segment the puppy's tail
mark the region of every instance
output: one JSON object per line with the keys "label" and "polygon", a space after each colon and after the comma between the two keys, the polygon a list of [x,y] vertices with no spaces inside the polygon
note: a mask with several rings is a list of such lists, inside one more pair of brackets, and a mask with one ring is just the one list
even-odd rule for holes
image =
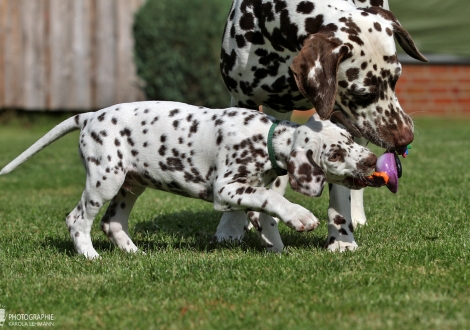
{"label": "puppy's tail", "polygon": [[70,118],[57,125],[16,158],[7,165],[0,171],[0,175],[6,174],[10,172],[30,158],[43,149],[58,139],[71,132],[80,129],[81,125],[79,125],[84,123],[81,121],[87,117],[86,114],[81,114]]}

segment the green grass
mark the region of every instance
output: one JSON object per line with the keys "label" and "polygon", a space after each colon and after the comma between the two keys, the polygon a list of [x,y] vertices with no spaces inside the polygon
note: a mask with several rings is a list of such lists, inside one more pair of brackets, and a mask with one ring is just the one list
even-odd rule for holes
{"label": "green grass", "polygon": [[[93,243],[103,259],[91,262],[75,254],[65,226],[65,217],[76,205],[83,190],[85,174],[77,155],[77,132],[70,134],[44,150],[12,173],[0,178],[0,308],[5,307],[7,313],[54,313],[54,328],[81,329],[247,329],[470,329],[470,241],[469,202],[470,120],[430,119],[417,118],[417,133],[411,154],[403,163],[404,171],[398,194],[393,195],[386,188],[366,190],[368,225],[357,229],[355,234],[360,250],[341,254],[328,253],[320,247],[326,238],[327,188],[321,198],[313,199],[288,191],[288,198],[311,209],[322,221],[320,228],[308,234],[297,234],[281,224],[281,235],[290,252],[286,255],[269,255],[260,249],[256,233],[248,233],[242,245],[214,245],[209,243],[221,215],[214,211],[211,204],[148,189],[136,203],[130,222],[133,240],[148,254],[128,255],[114,248],[100,230],[96,219],[93,229]],[[7,120],[0,125],[0,167],[9,162],[62,118],[37,116]]]}

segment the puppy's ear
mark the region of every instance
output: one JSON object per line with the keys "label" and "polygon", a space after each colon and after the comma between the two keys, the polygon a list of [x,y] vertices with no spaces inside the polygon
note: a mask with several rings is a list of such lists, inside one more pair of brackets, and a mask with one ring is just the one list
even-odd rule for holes
{"label": "puppy's ear", "polygon": [[392,22],[393,32],[396,39],[398,43],[402,48],[409,56],[422,62],[429,62],[424,56],[418,49],[416,45],[412,39],[410,34],[403,28],[396,17],[389,11],[377,6],[374,6],[363,10],[376,15],[379,15],[388,20]]}
{"label": "puppy's ear", "polygon": [[339,42],[330,40],[322,33],[317,33],[306,39],[300,52],[294,59],[290,68],[293,73],[296,83],[300,91],[312,104],[315,108],[321,119],[325,120],[329,118],[333,109],[337,87],[337,74],[340,61],[349,51],[348,47],[340,44]]}
{"label": "puppy's ear", "polygon": [[308,196],[317,197],[321,195],[326,179],[326,175],[319,165],[315,163],[312,156],[313,154],[312,150],[294,150],[290,155],[287,162],[287,169],[289,177],[289,184],[293,190]]}

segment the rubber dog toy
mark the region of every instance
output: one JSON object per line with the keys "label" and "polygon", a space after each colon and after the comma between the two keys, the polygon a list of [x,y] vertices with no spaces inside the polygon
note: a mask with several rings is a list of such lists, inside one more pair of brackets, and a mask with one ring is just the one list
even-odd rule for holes
{"label": "rubber dog toy", "polygon": [[[400,159],[397,153],[391,151],[387,151],[377,159],[376,167],[376,171],[370,176],[366,178],[369,186],[376,187],[380,187],[386,185],[389,190],[393,193],[396,193],[398,190],[398,180],[402,175],[402,167]],[[412,147],[410,143],[405,150],[400,152],[405,159],[409,152]]]}
{"label": "rubber dog toy", "polygon": [[[376,171],[380,173],[381,172],[385,172],[389,179],[387,183],[385,184],[392,193],[396,193],[398,190],[398,185],[399,171],[401,177],[401,164],[398,157],[395,152],[386,152],[377,159],[376,167]],[[400,168],[400,171],[397,169]]]}

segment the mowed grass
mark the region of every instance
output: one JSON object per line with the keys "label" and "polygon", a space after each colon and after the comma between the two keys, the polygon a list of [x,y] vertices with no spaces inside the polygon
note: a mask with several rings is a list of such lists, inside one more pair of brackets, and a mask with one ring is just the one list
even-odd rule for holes
{"label": "mowed grass", "polygon": [[[83,191],[85,174],[77,154],[78,132],[72,133],[45,149],[13,172],[0,178],[0,308],[5,307],[7,314],[32,313],[54,314],[54,327],[64,329],[337,329],[470,329],[470,237],[469,208],[470,120],[433,119],[417,118],[416,136],[410,156],[402,162],[404,169],[398,194],[393,195],[386,188],[365,190],[368,225],[357,229],[355,234],[360,250],[341,254],[329,253],[321,248],[326,236],[328,188],[321,198],[313,199],[288,191],[287,198],[312,210],[323,223],[315,232],[298,234],[281,225],[281,233],[289,254],[277,255],[267,254],[259,246],[256,233],[248,233],[241,245],[209,244],[221,215],[208,203],[148,189],[139,199],[131,215],[130,226],[133,239],[146,254],[126,254],[113,247],[99,228],[99,219],[95,220],[92,233],[93,243],[103,259],[91,261],[76,255],[65,225],[65,217],[76,205]],[[0,167],[4,166],[64,117],[35,115],[3,122],[0,127]]]}

